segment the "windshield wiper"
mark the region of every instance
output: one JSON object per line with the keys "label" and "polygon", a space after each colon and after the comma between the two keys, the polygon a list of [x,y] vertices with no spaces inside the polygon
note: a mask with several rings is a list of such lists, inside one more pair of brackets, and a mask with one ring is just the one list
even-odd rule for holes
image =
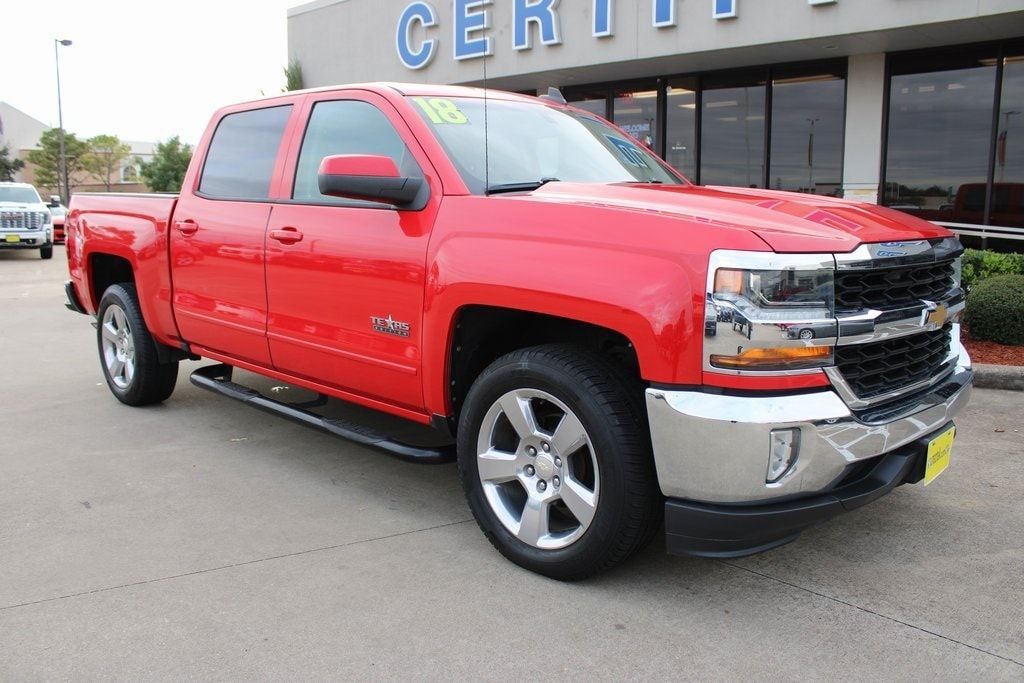
{"label": "windshield wiper", "polygon": [[549,177],[545,177],[538,181],[500,184],[487,187],[486,192],[487,195],[502,193],[519,192],[532,191],[550,182],[558,182],[559,178]]}

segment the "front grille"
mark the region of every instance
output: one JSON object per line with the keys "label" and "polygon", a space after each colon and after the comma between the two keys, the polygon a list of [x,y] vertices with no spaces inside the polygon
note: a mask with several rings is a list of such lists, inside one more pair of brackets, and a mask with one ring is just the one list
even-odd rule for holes
{"label": "front grille", "polygon": [[938,300],[953,287],[954,266],[952,261],[888,268],[864,270],[837,271],[835,282],[836,307],[838,311],[854,311],[864,309],[889,310],[919,304],[921,300]]}
{"label": "front grille", "polygon": [[0,230],[36,230],[41,228],[44,223],[44,213],[35,211],[4,211],[0,213]]}
{"label": "front grille", "polygon": [[952,325],[947,325],[941,329],[878,342],[840,346],[835,350],[835,363],[840,373],[859,399],[870,399],[934,377],[950,353]]}

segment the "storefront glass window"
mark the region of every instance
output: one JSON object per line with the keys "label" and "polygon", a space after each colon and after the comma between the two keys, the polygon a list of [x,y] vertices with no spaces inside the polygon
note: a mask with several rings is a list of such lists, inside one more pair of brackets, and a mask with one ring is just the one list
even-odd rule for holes
{"label": "storefront glass window", "polygon": [[592,99],[583,99],[574,101],[570,100],[569,103],[573,106],[590,112],[607,119],[606,104],[606,98],[601,97]]}
{"label": "storefront glass window", "polygon": [[1006,57],[1004,64],[996,147],[993,194],[990,215],[990,223],[997,226],[1014,227],[1024,227],[1024,56]]}
{"label": "storefront glass window", "polygon": [[763,187],[764,165],[765,87],[763,81],[759,84],[734,87],[715,88],[711,83],[702,93],[701,153],[700,183],[706,185],[728,185],[746,187]]}
{"label": "storefront glass window", "polygon": [[980,224],[984,218],[992,126],[993,101],[996,83],[996,59],[967,53],[946,58],[912,56],[903,60],[895,59],[892,66],[885,182],[883,203],[933,221]]}
{"label": "storefront glass window", "polygon": [[781,74],[773,78],[769,183],[772,189],[831,195],[840,195],[842,185],[842,162],[845,97],[845,82],[840,76],[832,74],[800,75],[789,77]]}
{"label": "storefront glass window", "polygon": [[696,78],[671,80],[667,88],[667,106],[665,160],[692,181],[696,178],[696,149],[697,89]]}
{"label": "storefront glass window", "polygon": [[652,89],[646,90],[619,90],[614,92],[613,107],[613,122],[646,146],[649,150],[657,150],[657,89]]}

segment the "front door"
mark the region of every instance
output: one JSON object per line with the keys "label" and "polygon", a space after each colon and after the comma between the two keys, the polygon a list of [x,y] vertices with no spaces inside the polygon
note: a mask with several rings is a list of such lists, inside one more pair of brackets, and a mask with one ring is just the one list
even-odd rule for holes
{"label": "front door", "polygon": [[428,166],[420,149],[414,153],[403,139],[404,125],[386,100],[363,92],[358,99],[314,101],[298,155],[290,201],[277,202],[272,208],[267,235],[268,338],[275,368],[360,396],[417,411],[423,407],[421,368],[422,319],[427,242],[440,197],[436,180],[428,179],[432,193],[422,208],[402,211],[385,204],[341,199],[320,194],[316,174],[323,157],[339,154],[377,154],[390,156],[404,176],[426,177]]}
{"label": "front door", "polygon": [[271,182],[292,105],[229,113],[221,119],[211,141],[196,191],[183,190],[174,213],[174,224],[170,227],[173,280],[173,310],[182,338],[192,344],[264,366],[271,366],[266,334],[266,293],[264,263],[264,234],[271,211],[269,199]]}

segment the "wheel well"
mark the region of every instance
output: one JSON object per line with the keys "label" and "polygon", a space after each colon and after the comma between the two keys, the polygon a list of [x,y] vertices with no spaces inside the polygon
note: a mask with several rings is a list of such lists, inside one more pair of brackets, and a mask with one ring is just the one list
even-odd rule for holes
{"label": "wheel well", "polygon": [[134,275],[130,262],[124,258],[107,254],[93,254],[90,258],[90,270],[91,280],[90,284],[94,301],[97,307],[104,292],[109,286],[122,282],[134,282]]}
{"label": "wheel well", "polygon": [[619,332],[581,321],[535,313],[488,306],[469,306],[460,310],[456,319],[449,360],[449,388],[453,411],[456,422],[463,402],[475,378],[496,359],[517,349],[548,343],[567,343],[586,347],[606,355],[634,376],[640,378],[639,362],[633,344]]}

